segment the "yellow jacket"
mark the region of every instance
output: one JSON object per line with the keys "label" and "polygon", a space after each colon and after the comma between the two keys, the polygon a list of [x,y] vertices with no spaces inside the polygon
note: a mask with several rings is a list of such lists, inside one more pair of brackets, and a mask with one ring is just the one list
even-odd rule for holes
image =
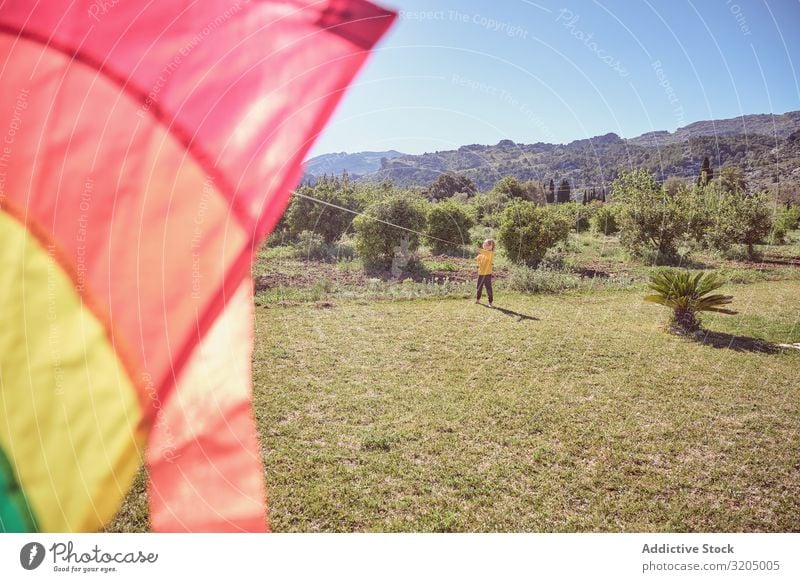
{"label": "yellow jacket", "polygon": [[483,248],[479,249],[479,254],[477,258],[476,256],[476,261],[479,265],[479,275],[487,275],[492,274],[493,265],[493,261],[494,251],[487,251]]}

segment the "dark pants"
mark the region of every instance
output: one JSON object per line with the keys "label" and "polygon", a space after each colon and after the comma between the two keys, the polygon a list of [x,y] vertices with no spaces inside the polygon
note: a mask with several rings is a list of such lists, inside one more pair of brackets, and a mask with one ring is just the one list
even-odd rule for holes
{"label": "dark pants", "polygon": [[482,291],[485,287],[489,302],[489,303],[493,303],[492,274],[486,275],[479,275],[477,283],[477,300],[481,300]]}

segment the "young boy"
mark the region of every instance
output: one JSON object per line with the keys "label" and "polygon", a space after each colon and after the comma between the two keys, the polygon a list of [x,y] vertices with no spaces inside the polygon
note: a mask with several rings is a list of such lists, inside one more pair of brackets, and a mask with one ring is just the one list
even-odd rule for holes
{"label": "young boy", "polygon": [[493,304],[492,276],[493,262],[495,243],[494,239],[486,239],[479,250],[479,254],[475,261],[479,264],[479,274],[477,284],[477,295],[475,303],[479,304],[481,299],[482,289],[485,288],[487,293],[490,308]]}

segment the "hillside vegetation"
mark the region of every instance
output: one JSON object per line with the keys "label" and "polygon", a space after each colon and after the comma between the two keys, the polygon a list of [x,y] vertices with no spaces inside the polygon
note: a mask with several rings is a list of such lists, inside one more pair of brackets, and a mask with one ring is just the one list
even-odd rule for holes
{"label": "hillside vegetation", "polygon": [[[418,155],[397,155],[393,152],[381,161],[382,166],[361,164],[358,171],[347,165],[337,164],[328,155],[309,160],[308,175],[340,174],[343,168],[363,181],[378,183],[388,181],[400,187],[424,187],[446,171],[470,178],[482,190],[489,190],[503,177],[512,176],[522,181],[532,180],[546,185],[551,179],[558,183],[566,178],[577,200],[585,188],[607,188],[622,172],[637,168],[649,170],[659,180],[675,177],[691,178],[698,174],[704,157],[708,156],[714,166],[735,165],[743,169],[750,184],[756,189],[768,189],[785,197],[797,192],[800,178],[800,110],[779,115],[746,115],[739,118],[696,122],[672,132],[657,131],[626,140],[613,133],[575,141],[565,145],[544,143],[524,144],[505,139],[495,145],[467,145],[451,151],[440,151]],[[379,161],[376,156],[368,157],[374,165]]]}

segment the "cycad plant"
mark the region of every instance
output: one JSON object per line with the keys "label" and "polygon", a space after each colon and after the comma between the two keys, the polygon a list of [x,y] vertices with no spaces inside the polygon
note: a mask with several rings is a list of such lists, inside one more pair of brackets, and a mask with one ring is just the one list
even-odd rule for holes
{"label": "cycad plant", "polygon": [[669,327],[676,331],[686,333],[692,332],[699,328],[700,323],[698,313],[705,311],[723,313],[732,315],[737,313],[721,306],[731,304],[733,297],[720,294],[709,295],[724,284],[715,273],[700,273],[693,274],[687,270],[670,270],[660,270],[652,276],[649,286],[656,293],[645,296],[644,300],[673,308],[673,314]]}

